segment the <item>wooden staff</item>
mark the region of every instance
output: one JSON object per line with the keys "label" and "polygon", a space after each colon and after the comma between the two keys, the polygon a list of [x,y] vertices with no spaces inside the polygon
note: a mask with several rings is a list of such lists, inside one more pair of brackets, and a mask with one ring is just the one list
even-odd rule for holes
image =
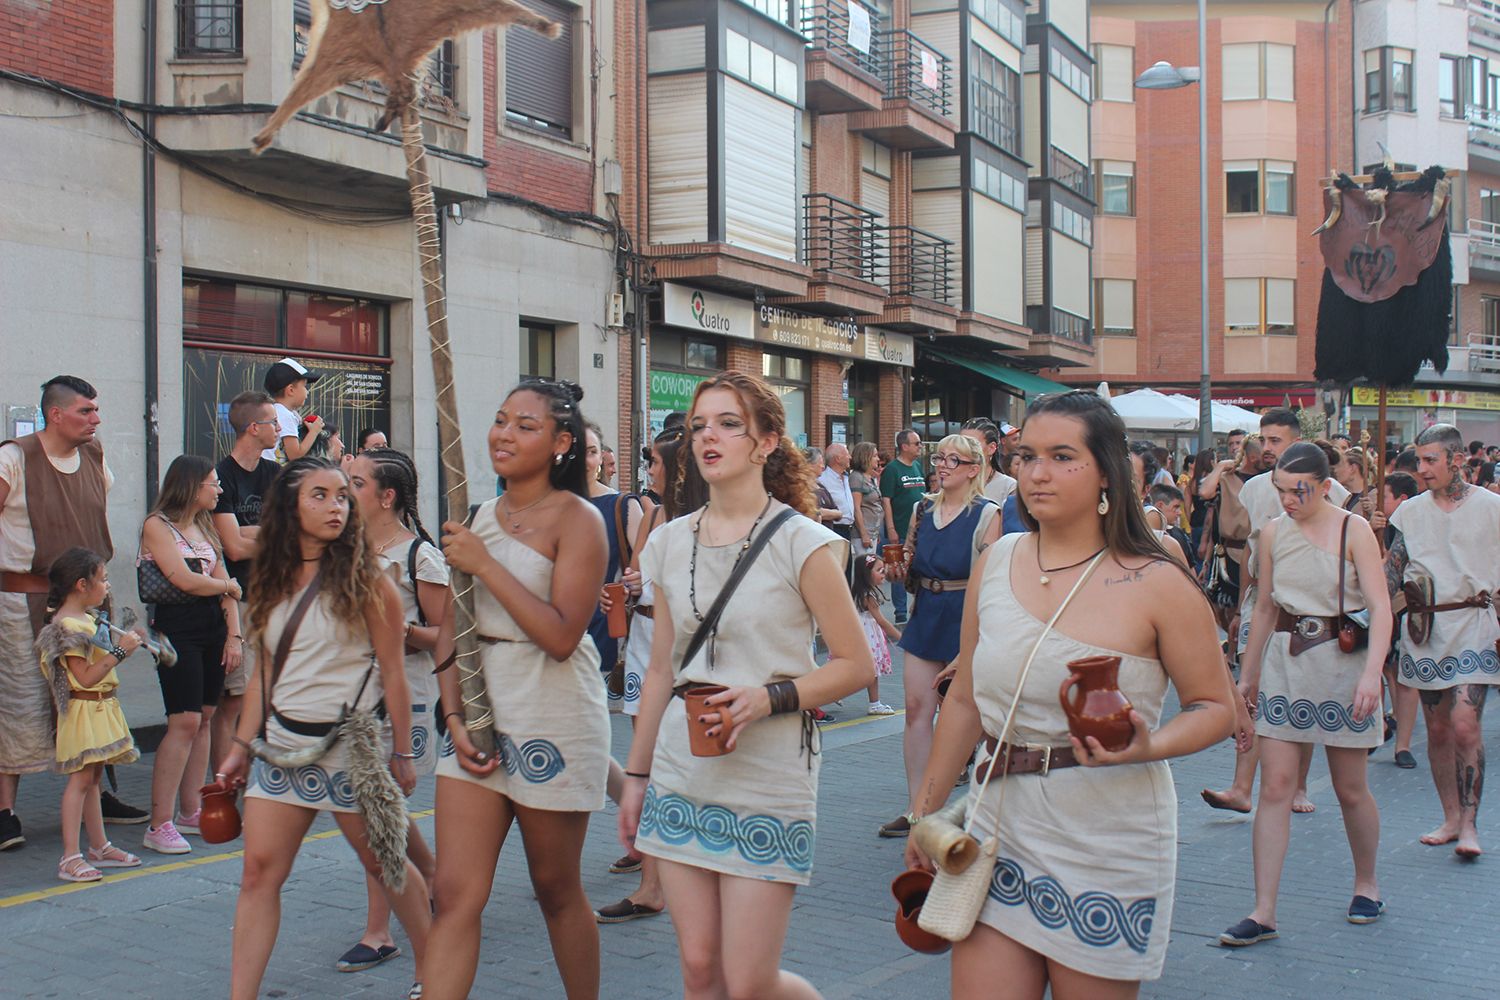
{"label": "wooden staff", "polygon": [[[445,291],[441,266],[441,244],[417,100],[418,89],[401,107],[401,129],[420,261],[438,413],[440,454],[447,481],[447,503],[451,518],[463,518],[469,506],[447,321]],[[478,654],[472,577],[453,569],[450,582],[454,593],[454,643],[465,725],[482,762],[495,752],[494,720]]]}
{"label": "wooden staff", "polygon": [[1378,407],[1378,429],[1376,437],[1377,448],[1376,483],[1377,498],[1375,503],[1384,504],[1384,496],[1386,440],[1385,426],[1387,413],[1387,397],[1388,387],[1383,383],[1379,386]]}

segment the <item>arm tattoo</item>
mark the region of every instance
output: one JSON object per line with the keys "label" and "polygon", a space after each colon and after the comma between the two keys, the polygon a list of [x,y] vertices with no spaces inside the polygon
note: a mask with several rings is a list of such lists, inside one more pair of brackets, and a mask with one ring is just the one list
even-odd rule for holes
{"label": "arm tattoo", "polygon": [[1409,557],[1403,534],[1397,529],[1393,529],[1394,535],[1385,559],[1385,571],[1389,593],[1393,597],[1401,590],[1404,578],[1404,573],[1409,561]]}
{"label": "arm tattoo", "polygon": [[1193,702],[1181,706],[1180,713],[1185,713],[1203,710],[1205,706],[1201,703]]}

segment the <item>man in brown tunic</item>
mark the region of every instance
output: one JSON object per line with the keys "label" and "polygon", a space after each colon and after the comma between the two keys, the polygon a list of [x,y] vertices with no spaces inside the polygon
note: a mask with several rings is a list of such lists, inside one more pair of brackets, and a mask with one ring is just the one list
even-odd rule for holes
{"label": "man in brown tunic", "polygon": [[[20,774],[50,771],[55,763],[54,709],[32,645],[41,621],[48,588],[46,573],[53,559],[72,546],[88,547],[108,559],[114,553],[106,519],[106,497],[113,480],[95,436],[101,420],[94,387],[74,376],[57,376],[43,385],[44,430],[0,445],[0,851],[24,844],[20,823],[13,811]],[[105,794],[105,818],[134,823],[138,811]]]}

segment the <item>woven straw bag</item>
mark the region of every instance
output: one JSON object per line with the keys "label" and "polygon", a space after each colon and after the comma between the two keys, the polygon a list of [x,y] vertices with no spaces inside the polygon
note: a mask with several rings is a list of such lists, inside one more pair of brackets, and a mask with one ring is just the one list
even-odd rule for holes
{"label": "woven straw bag", "polygon": [[[1002,782],[997,802],[995,831],[981,843],[977,859],[960,873],[952,873],[939,866],[918,918],[918,926],[925,931],[954,942],[965,940],[972,932],[988,892],[998,851],[998,820],[1006,788]],[[997,739],[997,754],[1008,738],[1022,691],[1032,664],[1043,642],[1079,590],[1090,577],[1105,554],[1105,550],[1096,555],[1039,634],[1023,666],[1005,722]],[[964,832],[971,835],[980,804],[989,781],[997,769],[992,759],[984,779],[976,793],[969,797]]]}

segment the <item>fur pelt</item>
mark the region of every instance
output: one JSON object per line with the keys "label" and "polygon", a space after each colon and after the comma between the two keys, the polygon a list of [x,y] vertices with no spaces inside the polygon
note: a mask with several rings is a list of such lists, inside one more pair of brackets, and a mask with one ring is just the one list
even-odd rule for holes
{"label": "fur pelt", "polygon": [[381,866],[381,881],[394,892],[403,892],[406,877],[408,818],[405,797],[388,768],[381,727],[372,709],[351,713],[343,727],[345,741],[347,770],[356,804],[365,821],[368,847]]}
{"label": "fur pelt", "polygon": [[54,706],[59,716],[66,714],[72,698],[70,681],[64,661],[67,656],[76,656],[87,659],[92,649],[97,648],[88,634],[66,628],[61,622],[55,621],[42,628],[35,641],[34,646],[47,679]]}
{"label": "fur pelt", "polygon": [[387,105],[376,127],[383,131],[417,95],[411,78],[440,42],[475,29],[516,24],[556,39],[562,26],[511,0],[311,0],[312,19],[306,56],[290,90],[252,143],[254,153],[264,152],[282,126],[303,107],[340,85],[367,80],[379,80],[388,90]]}
{"label": "fur pelt", "polygon": [[[1437,372],[1445,372],[1448,360],[1447,344],[1452,304],[1452,254],[1445,224],[1434,262],[1421,272],[1415,284],[1402,288],[1386,300],[1361,304],[1340,290],[1325,266],[1318,310],[1314,375],[1317,380],[1345,383],[1360,379],[1389,386],[1411,385],[1424,361],[1431,361]],[[1376,185],[1398,190],[1430,191],[1443,174],[1441,168],[1429,168],[1420,179],[1395,187],[1385,171],[1376,171]]]}

